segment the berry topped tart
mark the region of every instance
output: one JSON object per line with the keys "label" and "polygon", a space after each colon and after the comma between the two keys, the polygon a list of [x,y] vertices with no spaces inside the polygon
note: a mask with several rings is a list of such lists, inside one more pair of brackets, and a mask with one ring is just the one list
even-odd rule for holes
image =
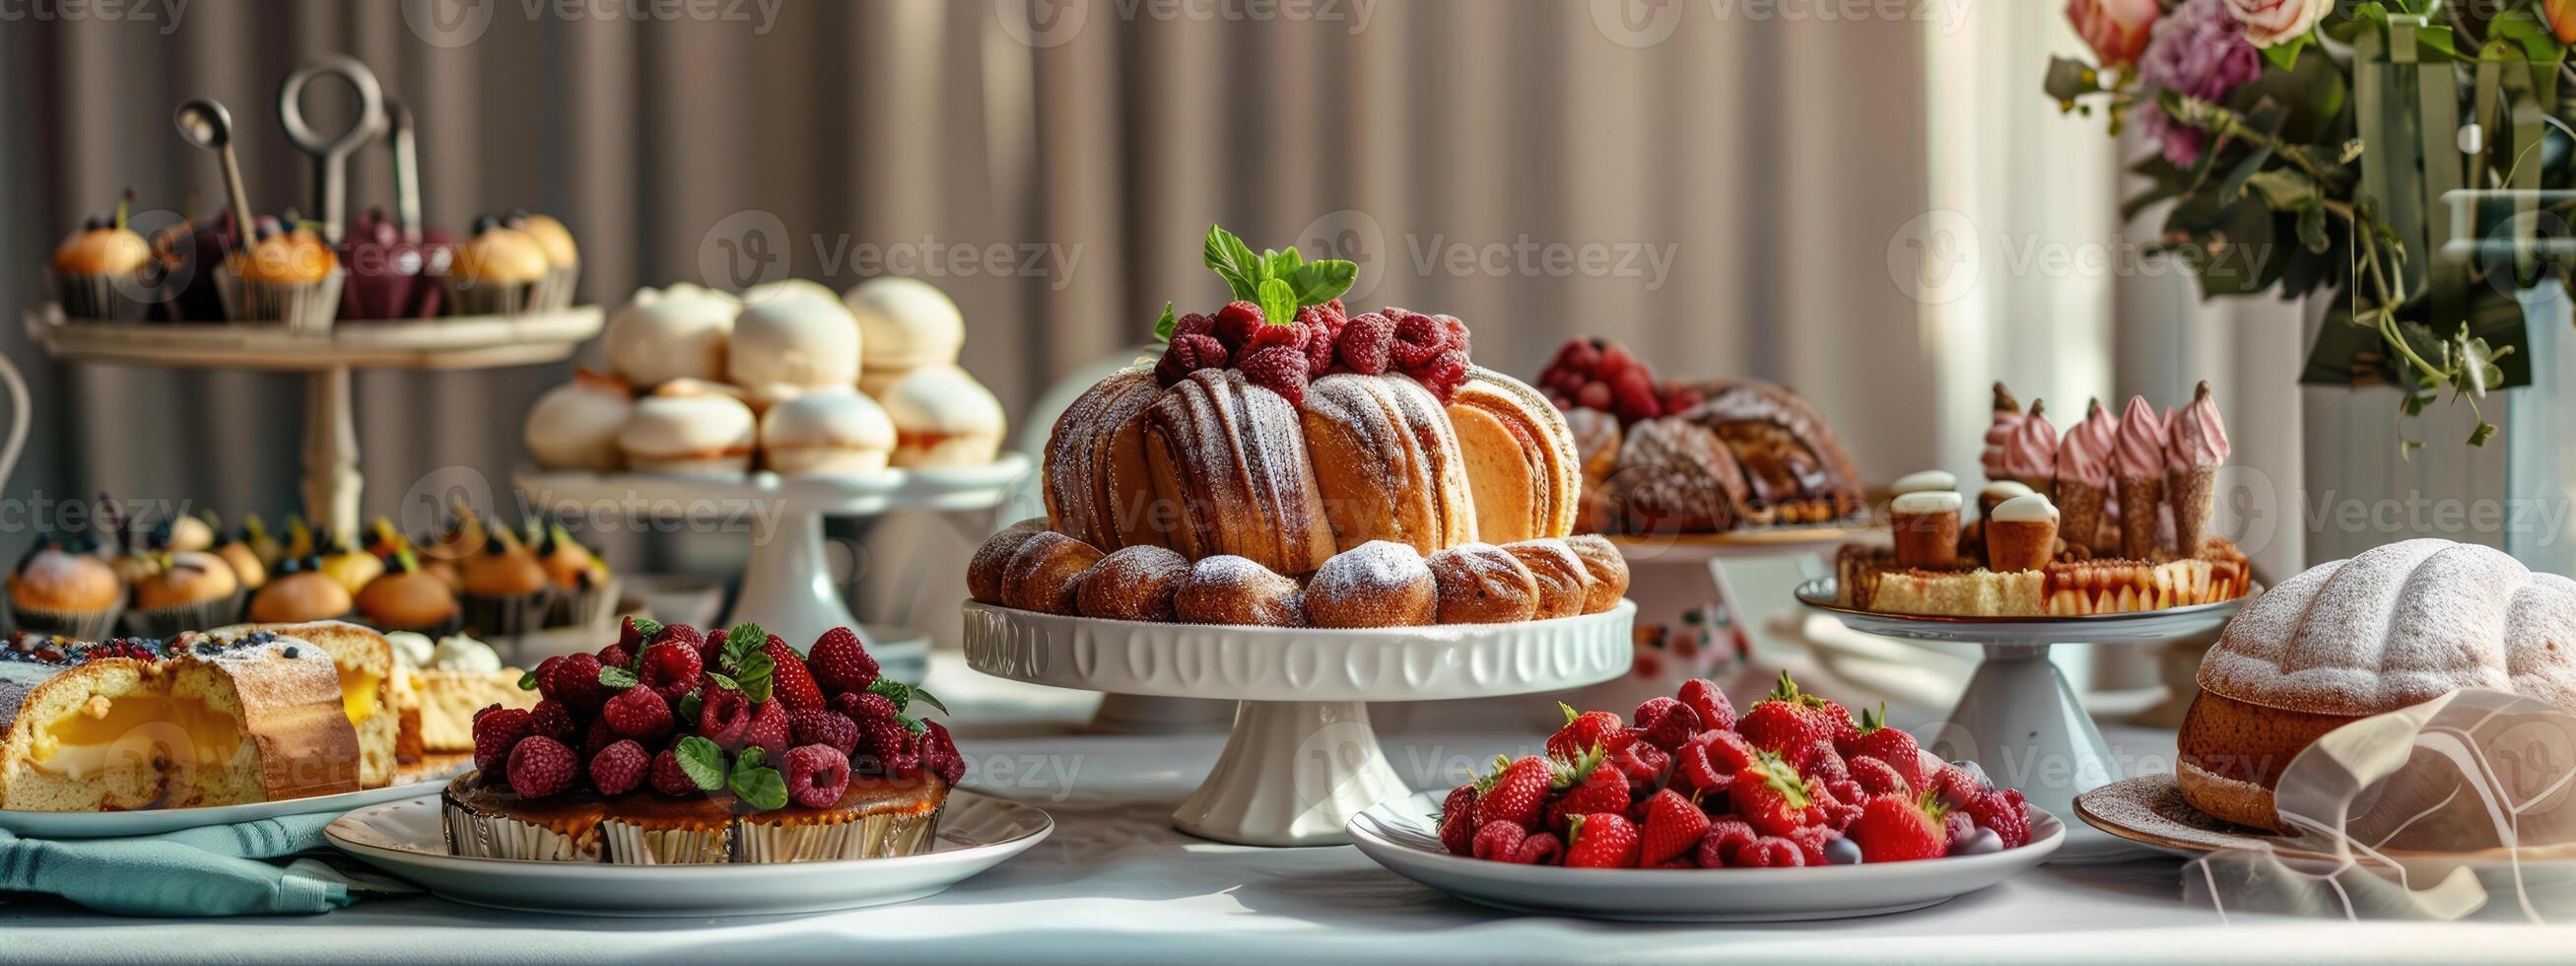
{"label": "berry topped tart", "polygon": [[1165,352],[1092,386],[1054,425],[1044,454],[1046,517],[1010,527],[986,543],[969,567],[969,587],[977,601],[1028,611],[1136,621],[1350,627],[1517,621],[1603,612],[1616,606],[1627,584],[1626,567],[1609,547],[1571,540],[1582,485],[1574,440],[1563,417],[1536,389],[1471,362],[1469,326],[1457,318],[1392,307],[1352,315],[1339,297],[1357,273],[1350,261],[1306,260],[1294,249],[1258,252],[1221,228],[1210,228],[1203,256],[1234,299],[1210,313],[1163,311],[1154,330]]}
{"label": "berry topped tart", "polygon": [[2030,844],[2033,818],[2018,790],[1995,787],[1974,762],[1941,762],[1872,711],[1855,718],[1831,700],[1802,692],[1784,671],[1775,690],[1739,715],[1713,683],[1689,680],[1671,697],[1652,697],[1624,720],[1616,712],[1563,709],[1566,723],[1546,740],[1544,755],[1497,759],[1494,770],[1448,793],[1436,826],[1442,846],[1452,854],[1502,862],[1595,868],[1700,869],[1875,864],[1993,853]]}
{"label": "berry topped tart", "polygon": [[441,798],[449,852],[468,857],[626,864],[769,863],[910,855],[928,849],[942,805],[966,768],[945,727],[910,715],[917,704],[945,711],[930,694],[880,675],[877,663],[847,627],[827,632],[803,655],[751,623],[703,634],[691,626],[629,618],[616,642],[600,651],[547,659],[520,683],[544,696],[529,710],[494,705],[473,720],[476,770],[451,781]]}

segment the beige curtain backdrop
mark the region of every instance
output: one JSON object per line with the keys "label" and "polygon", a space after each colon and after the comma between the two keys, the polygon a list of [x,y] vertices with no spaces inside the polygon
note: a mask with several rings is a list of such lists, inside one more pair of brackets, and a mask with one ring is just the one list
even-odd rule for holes
{"label": "beige curtain backdrop", "polygon": [[[584,299],[614,306],[638,285],[706,281],[701,254],[746,211],[774,214],[792,242],[785,271],[842,289],[872,272],[845,254],[948,253],[956,243],[1041,256],[1035,274],[913,266],[956,297],[969,323],[965,363],[1018,414],[1055,379],[1142,340],[1163,300],[1211,308],[1223,289],[1199,264],[1200,235],[1218,221],[1260,244],[1328,245],[1366,263],[1364,304],[1444,309],[1474,324],[1479,362],[1530,376],[1565,337],[1597,333],[1629,343],[1670,375],[1757,375],[1789,381],[1824,407],[1870,477],[1883,480],[1938,458],[1932,346],[1886,252],[1926,205],[1925,21],[1792,17],[1793,5],[1469,0],[1336,0],[1318,5],[996,0],[712,4],[713,20],[656,20],[653,5],[466,0],[278,3],[195,0],[177,17],[0,24],[11,94],[0,107],[0,179],[12,203],[0,246],[0,287],[12,309],[41,300],[43,252],[132,183],[150,206],[212,213],[218,194],[212,159],[177,140],[169,113],[184,98],[211,95],[232,107],[255,206],[273,211],[306,198],[306,167],[279,136],[273,99],[281,77],[304,58],[343,51],[366,61],[418,118],[431,223],[461,231],[477,213],[524,207],[560,214],[581,239]],[[273,514],[292,509],[303,387],[294,377],[60,366],[31,351],[14,327],[4,336],[40,397],[35,444],[8,493],[156,495]],[[410,482],[444,466],[472,467],[505,493],[525,407],[570,365],[459,374],[362,373],[356,388],[369,514],[394,510]],[[626,565],[727,568],[725,540],[694,549],[619,549]],[[390,205],[390,160],[374,148],[353,169],[352,206]],[[0,535],[12,558],[31,535]]]}

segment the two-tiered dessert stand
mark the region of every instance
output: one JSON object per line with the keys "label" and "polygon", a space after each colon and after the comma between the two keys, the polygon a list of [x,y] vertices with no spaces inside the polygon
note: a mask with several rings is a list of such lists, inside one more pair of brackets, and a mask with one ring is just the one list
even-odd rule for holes
{"label": "two-tiered dessert stand", "polygon": [[[824,518],[878,516],[894,510],[988,511],[1002,503],[1030,475],[1031,461],[1023,454],[1006,453],[992,463],[974,467],[888,470],[863,476],[782,476],[764,471],[722,479],[633,473],[521,470],[513,481],[532,504],[568,515],[622,514],[638,519],[681,520],[748,519],[752,529],[750,550],[738,593],[723,622],[728,625],[751,621],[801,647],[836,627],[861,627],[839,593],[824,539]],[[862,631],[872,652],[900,679],[919,680],[927,658],[927,638],[909,631],[871,626]]]}
{"label": "two-tiered dessert stand", "polygon": [[[1795,593],[1801,604],[1836,617],[1855,631],[1914,641],[1963,643],[1982,646],[1983,656],[1954,710],[1924,745],[1944,759],[1979,761],[1997,783],[2019,788],[2031,803],[2059,815],[2073,815],[2076,795],[2127,777],[2120,761],[2048,654],[2055,644],[2152,645],[2214,630],[2226,622],[2255,590],[2229,601],[2135,613],[2054,617],[1972,618],[1881,613],[1839,604],[1834,578],[1803,583]],[[2059,860],[2099,859],[2128,852],[2122,842],[2088,828],[2072,830]]]}
{"label": "two-tiered dessert stand", "polygon": [[308,379],[301,493],[307,517],[343,536],[359,533],[361,489],[352,392],[354,370],[474,370],[550,363],[569,358],[579,344],[600,333],[604,315],[596,306],[505,316],[341,321],[323,336],[291,334],[278,323],[171,323],[68,320],[58,306],[48,304],[23,315],[26,336],[56,359],[71,362],[176,369],[242,370],[305,373]]}
{"label": "two-tiered dessert stand", "polygon": [[[1372,728],[1366,702],[1476,698],[1566,690],[1613,678],[1629,668],[1635,603],[1626,601],[1599,614],[1509,624],[1357,629],[1327,629],[1148,623],[1041,614],[975,602],[963,605],[968,665],[984,673],[1028,683],[1120,694],[1228,699],[1240,702],[1226,746],[1207,778],[1173,815],[1177,829],[1205,838],[1249,846],[1344,845],[1348,819],[1372,806],[1413,792],[1388,761]],[[1421,775],[1425,784],[1449,776]]]}

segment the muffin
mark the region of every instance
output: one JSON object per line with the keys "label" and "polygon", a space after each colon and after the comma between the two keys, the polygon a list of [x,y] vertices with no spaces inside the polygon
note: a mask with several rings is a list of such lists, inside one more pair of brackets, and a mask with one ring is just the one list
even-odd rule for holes
{"label": "muffin", "polygon": [[488,216],[476,220],[472,236],[457,246],[452,269],[445,281],[446,296],[456,315],[515,315],[535,310],[538,290],[551,268],[544,246],[528,233],[511,228]]}
{"label": "muffin", "polygon": [[895,428],[882,407],[864,393],[843,386],[815,390],[773,406],[760,419],[760,452],[768,468],[783,475],[865,475],[884,470],[895,444]]}
{"label": "muffin", "polygon": [[337,317],[346,273],[330,246],[311,228],[271,228],[263,226],[249,251],[232,255],[222,270],[231,281],[219,280],[219,291],[231,294],[226,313],[235,321],[270,321],[283,323],[289,332],[306,335],[328,335]]}
{"label": "muffin", "polygon": [[245,590],[255,591],[267,582],[267,567],[248,541],[244,531],[234,531],[217,542],[209,551],[222,558],[233,571],[238,581]]}
{"label": "muffin", "polygon": [[757,420],[750,407],[713,384],[686,379],[664,384],[637,403],[634,412],[616,438],[627,465],[638,472],[721,479],[738,477],[750,472],[757,439]]}
{"label": "muffin", "polygon": [[912,468],[978,466],[994,461],[1006,427],[1002,407],[994,395],[960,367],[945,365],[919,369],[890,386],[882,402],[896,432],[896,446],[888,462],[897,467]]}
{"label": "muffin", "polygon": [[119,201],[112,220],[94,218],[58,245],[51,257],[52,274],[64,315],[69,318],[112,321],[141,321],[150,308],[152,245],[127,225],[127,214],[136,194],[130,188]]}
{"label": "muffin", "polygon": [[282,559],[271,578],[251,599],[246,618],[253,623],[296,623],[344,618],[350,614],[355,603],[346,586],[321,571],[319,558],[308,557]]}
{"label": "muffin", "polygon": [[543,861],[600,862],[604,852],[601,825],[606,809],[596,794],[574,789],[539,798],[521,797],[505,783],[484,783],[479,771],[456,777],[441,794],[443,828],[450,852],[463,857]]}
{"label": "muffin", "polygon": [[187,515],[171,517],[165,524],[168,536],[167,549],[174,551],[204,551],[213,548],[216,536],[214,526],[208,519]]}
{"label": "muffin", "polygon": [[368,583],[353,599],[361,619],[384,631],[407,631],[433,637],[454,633],[461,624],[462,609],[453,588],[420,568],[416,555],[406,549],[394,557],[384,573]]}
{"label": "muffin", "polygon": [[842,300],[859,324],[863,348],[858,387],[870,395],[880,395],[903,377],[922,367],[955,365],[964,339],[962,316],[953,301],[936,287],[915,278],[889,276],[871,279],[849,289]]}
{"label": "muffin", "polygon": [[607,610],[614,605],[616,595],[609,568],[599,557],[573,538],[561,524],[549,524],[534,551],[546,575],[552,597],[547,626],[588,626],[606,623]]}
{"label": "muffin", "polygon": [[242,611],[244,591],[237,575],[223,558],[206,551],[164,551],[145,554],[155,564],[152,572],[131,585],[131,605],[124,618],[131,632],[143,637],[168,638],[185,631],[220,627],[237,622]]}
{"label": "muffin", "polygon": [[548,575],[535,554],[506,529],[494,529],[479,551],[459,560],[464,623],[470,632],[488,635],[514,635],[541,628],[550,603]]}
{"label": "muffin", "polygon": [[577,370],[572,381],[544,393],[531,408],[525,424],[524,439],[538,466],[551,470],[585,470],[612,472],[623,467],[623,456],[616,437],[634,411],[635,401],[627,383],[614,376],[583,369]]}
{"label": "muffin", "polygon": [[767,406],[813,389],[854,386],[860,371],[862,340],[857,321],[836,295],[812,282],[792,281],[755,287],[744,294],[741,311],[735,319],[727,352],[728,382],[741,387],[756,404]]}
{"label": "muffin", "polygon": [[611,369],[636,389],[648,389],[679,378],[721,382],[726,379],[728,344],[741,303],[729,294],[681,282],[664,289],[644,288],[609,318],[602,339]]}
{"label": "muffin", "polygon": [[15,630],[33,634],[52,634],[93,641],[106,640],[111,636],[123,587],[113,568],[96,554],[96,538],[86,533],[78,533],[62,543],[41,538],[8,578],[10,609]]}
{"label": "muffin", "polygon": [[345,536],[326,533],[317,536],[316,544],[320,549],[319,569],[353,595],[383,574],[386,568],[383,559],[356,546]]}
{"label": "muffin", "polygon": [[571,306],[580,266],[579,254],[572,235],[560,221],[550,216],[517,210],[504,223],[526,235],[536,243],[543,254],[546,266],[545,272],[531,295],[531,309],[537,311],[560,311]]}

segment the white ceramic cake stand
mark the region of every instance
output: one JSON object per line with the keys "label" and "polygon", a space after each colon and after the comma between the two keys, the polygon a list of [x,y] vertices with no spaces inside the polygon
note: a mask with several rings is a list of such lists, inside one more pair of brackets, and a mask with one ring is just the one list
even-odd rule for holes
{"label": "white ceramic cake stand", "polygon": [[1006,453],[992,463],[976,467],[911,470],[893,469],[863,477],[785,477],[765,472],[727,478],[521,470],[513,482],[530,501],[560,514],[622,513],[640,519],[748,520],[754,533],[739,592],[723,621],[727,625],[753,621],[790,642],[809,643],[829,629],[860,624],[844,603],[831,573],[823,532],[824,517],[874,517],[899,508],[981,512],[999,505],[1030,475],[1031,461],[1022,454]]}
{"label": "white ceramic cake stand", "polygon": [[[1801,604],[1833,615],[1855,630],[1899,639],[1976,644],[1984,654],[1948,720],[1939,724],[1925,747],[1946,760],[1976,760],[1997,783],[2019,788],[2030,802],[2054,814],[2073,815],[2075,796],[2126,777],[2124,768],[2048,653],[2057,644],[2152,645],[2212,630],[2224,624],[2257,589],[2230,601],[2148,612],[2072,617],[1970,618],[1878,613],[1837,604],[1834,578],[1803,583],[1795,593]],[[2088,828],[2071,831],[2060,861],[2097,860],[2129,851],[2119,841]]]}
{"label": "white ceramic cake stand", "polygon": [[1319,629],[1146,623],[1041,614],[974,602],[963,605],[968,665],[985,674],[1041,685],[1124,694],[1232,699],[1240,702],[1228,742],[1207,778],[1173,815],[1176,828],[1204,838],[1245,845],[1296,846],[1348,844],[1348,819],[1373,805],[1412,793],[1380,749],[1365,702],[1474,698],[1566,690],[1612,678],[1628,668],[1634,603],[1626,601],[1600,614],[1509,624],[1367,629]]}

